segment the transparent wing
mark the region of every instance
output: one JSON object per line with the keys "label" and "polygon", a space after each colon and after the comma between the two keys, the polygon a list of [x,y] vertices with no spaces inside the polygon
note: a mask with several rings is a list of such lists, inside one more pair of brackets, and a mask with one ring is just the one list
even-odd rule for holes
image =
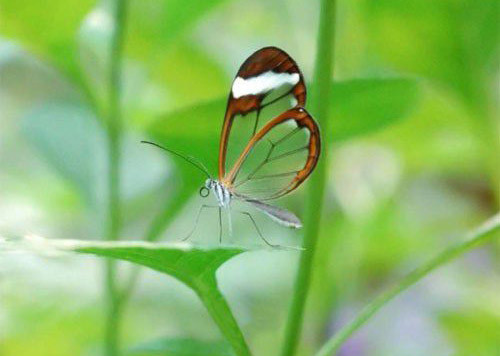
{"label": "transparent wing", "polygon": [[222,182],[236,195],[246,200],[251,199],[262,201],[277,198],[286,194],[298,187],[311,173],[317,164],[320,152],[320,138],[318,126],[305,109],[300,107],[288,110],[270,121],[251,138],[231,169],[225,176]]}
{"label": "transparent wing", "polygon": [[234,165],[251,139],[267,124],[279,115],[291,108],[305,106],[306,90],[302,74],[294,60],[285,52],[275,47],[265,47],[252,54],[241,66],[233,82],[229,96],[222,131],[219,154],[219,179],[223,180],[226,174]]}

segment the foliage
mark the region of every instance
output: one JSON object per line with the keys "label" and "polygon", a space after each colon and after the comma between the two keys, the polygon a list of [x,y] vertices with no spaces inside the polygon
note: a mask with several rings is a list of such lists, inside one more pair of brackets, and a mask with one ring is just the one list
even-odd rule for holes
{"label": "foliage", "polygon": [[[450,266],[400,298],[402,310],[383,312],[357,334],[350,335],[390,299],[430,271],[410,280],[398,277],[445,246],[455,246],[455,237],[497,212],[500,189],[496,78],[498,74],[498,1],[383,1],[339,2],[335,25],[335,49],[333,79],[322,68],[313,76],[313,62],[326,58],[316,55],[318,2],[162,0],[127,0],[128,16],[117,22],[114,1],[0,0],[0,244],[5,236],[38,233],[56,238],[107,236],[108,192],[119,192],[117,228],[113,238],[153,241],[177,236],[177,229],[187,231],[185,222],[197,212],[192,199],[204,178],[183,163],[139,145],[140,139],[150,139],[199,158],[214,172],[220,128],[231,78],[242,59],[258,47],[273,44],[288,50],[304,71],[309,92],[307,109],[322,120],[323,138],[331,159],[325,160],[324,196],[314,199],[303,190],[279,204],[288,205],[301,216],[313,214],[303,201],[324,198],[324,210],[312,229],[319,230],[317,251],[311,266],[312,283],[297,355],[313,355],[336,330],[337,334],[321,352],[330,353],[346,341],[342,354],[401,354],[413,347],[417,353],[439,352],[491,352],[496,345],[498,282],[493,272],[499,244],[492,243]],[[203,355],[231,353],[248,354],[247,343],[255,355],[276,355],[279,351],[296,261],[294,253],[262,250],[241,254],[246,248],[120,242],[113,244],[79,241],[79,251],[132,262],[138,267],[131,271],[120,263],[109,276],[119,300],[116,323],[122,326],[122,349],[132,354]],[[93,273],[94,259],[86,259],[82,267],[76,257],[37,259],[0,247],[1,316],[3,333],[0,337],[1,353],[23,355],[97,354],[101,347],[102,306]],[[205,323],[198,305],[175,289],[171,279],[137,271],[143,265],[174,277],[195,291],[227,341],[222,341],[211,319]],[[424,304],[412,332],[419,345],[404,341],[404,328],[377,333],[400,320],[414,320],[403,313]],[[111,117],[119,118],[119,131],[114,146],[116,181],[108,178]],[[317,102],[319,80],[328,84],[329,98]],[[289,239],[288,231],[263,224],[276,238]],[[123,30],[122,50],[113,52],[118,28]],[[379,297],[376,292],[396,280],[403,282]],[[373,300],[366,311],[351,320],[351,312]],[[254,233],[239,224],[237,240]]]}

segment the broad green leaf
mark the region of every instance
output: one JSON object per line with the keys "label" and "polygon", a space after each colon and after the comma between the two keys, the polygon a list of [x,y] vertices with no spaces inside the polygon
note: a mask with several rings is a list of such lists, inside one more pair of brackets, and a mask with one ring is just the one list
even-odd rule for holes
{"label": "broad green leaf", "polygon": [[197,294],[237,355],[250,355],[248,347],[233,315],[224,297],[219,290],[217,285],[216,272],[221,265],[233,257],[245,251],[241,248],[220,246],[216,248],[198,247],[185,243],[158,244],[142,242],[90,242],[70,240],[58,240],[50,243],[54,246],[62,249],[128,261],[147,267],[169,275],[184,283]]}
{"label": "broad green leaf", "polygon": [[[332,102],[330,110],[332,125],[332,131],[329,136],[332,140],[345,140],[363,134],[368,134],[387,126],[407,116],[410,110],[415,106],[418,92],[416,80],[396,78],[394,79],[360,79],[334,82],[332,93]],[[221,127],[227,99],[222,98],[189,107],[163,116],[151,125],[149,131],[152,136],[171,147],[177,147],[191,154],[195,153],[205,162],[212,163],[217,147]],[[323,139],[327,139],[326,133],[323,133]]]}
{"label": "broad green leaf", "polygon": [[230,347],[226,342],[216,341],[204,341],[182,338],[167,338],[153,341],[135,346],[127,353],[134,356],[230,356],[234,355]]}
{"label": "broad green leaf", "polygon": [[414,108],[417,102],[418,92],[417,82],[413,79],[396,78],[394,79],[362,79],[337,82],[333,87],[330,111],[331,117],[332,137],[333,141],[349,139],[362,134],[368,134],[392,124],[408,116],[410,110]]}

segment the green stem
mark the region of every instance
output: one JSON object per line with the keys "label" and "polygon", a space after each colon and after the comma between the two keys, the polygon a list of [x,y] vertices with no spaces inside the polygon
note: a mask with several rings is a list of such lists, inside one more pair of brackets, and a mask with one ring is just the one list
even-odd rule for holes
{"label": "green stem", "polygon": [[289,315],[285,333],[284,347],[282,351],[282,356],[293,356],[296,352],[300,337],[305,306],[310,284],[313,260],[318,237],[325,187],[325,183],[327,179],[328,144],[332,140],[326,136],[330,131],[328,126],[328,113],[333,66],[335,7],[335,0],[322,0],[321,3],[315,69],[313,83],[315,83],[313,94],[311,111],[320,125],[323,145],[321,158],[315,172],[310,179],[305,219],[304,250],[301,254]]}
{"label": "green stem", "polygon": [[114,281],[116,274],[115,262],[110,259],[106,261],[106,299],[107,297],[106,310],[105,333],[104,337],[105,343],[105,355],[110,356],[118,356],[120,353],[120,338],[119,338],[121,319],[121,304],[117,294],[117,288]]}
{"label": "green stem", "polygon": [[[121,221],[120,180],[120,159],[121,137],[122,132],[120,103],[121,85],[121,72],[126,14],[126,0],[116,0],[114,8],[114,30],[111,42],[111,50],[108,88],[109,92],[109,102],[107,122],[108,150],[108,207],[107,240],[119,240]],[[107,304],[107,317],[105,333],[105,346],[106,356],[119,356],[120,306],[116,281],[116,262],[109,259],[106,263],[106,279],[105,283]]]}
{"label": "green stem", "polygon": [[360,312],[356,318],[337,332],[319,351],[315,356],[328,356],[335,355],[338,351],[341,345],[357,330],[376,314],[378,310],[398,295],[416,283],[434,270],[475,247],[493,237],[495,232],[500,231],[500,213],[488,220],[475,230],[462,242],[447,249],[426,263],[409,274],[395,286],[377,297]]}
{"label": "green stem", "polygon": [[209,286],[205,288],[203,285],[196,288],[192,288],[196,291],[204,291],[202,292],[197,292],[199,297],[224,336],[230,343],[234,351],[237,356],[252,356],[237,322],[234,318],[231,310],[225,299],[221,294],[218,289]]}

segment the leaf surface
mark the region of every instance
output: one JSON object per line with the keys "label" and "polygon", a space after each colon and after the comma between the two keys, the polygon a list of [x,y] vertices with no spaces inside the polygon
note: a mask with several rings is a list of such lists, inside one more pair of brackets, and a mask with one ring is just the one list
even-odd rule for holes
{"label": "leaf surface", "polygon": [[[324,139],[328,138],[335,141],[350,139],[360,135],[372,133],[406,117],[416,105],[418,97],[418,86],[416,80],[404,78],[393,78],[391,79],[361,79],[341,81],[333,83],[331,106],[329,110],[331,122],[332,132],[322,134]],[[217,151],[219,136],[226,104],[226,97],[188,107],[162,116],[155,121],[149,128],[150,134],[164,144],[197,153],[206,162],[215,165],[213,161]]]}
{"label": "leaf surface", "polygon": [[244,248],[220,246],[216,248],[204,247],[196,247],[187,243],[171,243],[123,242],[93,242],[70,240],[58,240],[50,243],[61,249],[91,254],[123,260],[147,267],[174,277],[188,286],[197,294],[237,355],[246,356],[251,355],[242,333],[224,297],[218,288],[216,273],[221,265],[238,254],[245,252]]}

